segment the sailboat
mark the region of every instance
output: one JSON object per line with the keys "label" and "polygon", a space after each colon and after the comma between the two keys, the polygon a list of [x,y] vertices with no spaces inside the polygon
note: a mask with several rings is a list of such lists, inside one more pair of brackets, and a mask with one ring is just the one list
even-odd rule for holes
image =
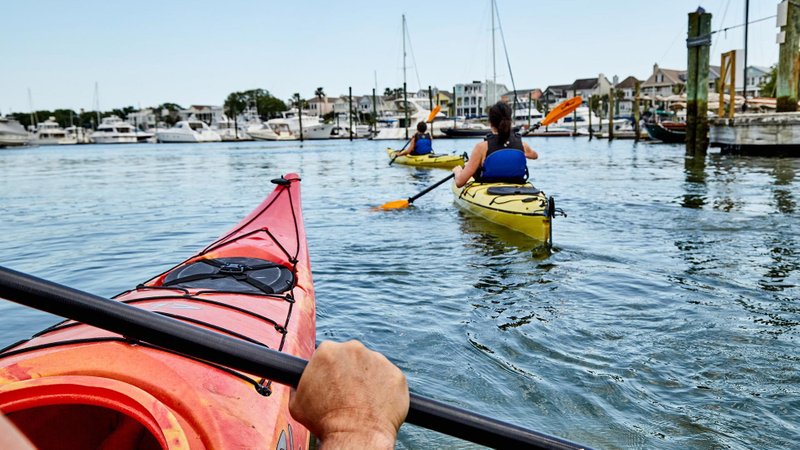
{"label": "sailboat", "polygon": [[[403,116],[399,117],[397,121],[389,122],[390,126],[380,128],[373,138],[374,140],[401,139],[407,139],[416,133],[416,124],[421,121],[426,121],[432,112],[428,105],[429,100],[416,97],[409,98],[407,92],[406,69],[406,56],[407,24],[405,15],[402,15],[403,45],[403,99],[394,99],[394,109],[402,112]],[[447,127],[451,122],[447,121],[447,125],[443,125],[443,122],[437,122],[435,118],[430,131],[433,137],[440,137],[445,136],[443,129]],[[445,118],[445,114],[440,112],[434,117],[441,119]]]}

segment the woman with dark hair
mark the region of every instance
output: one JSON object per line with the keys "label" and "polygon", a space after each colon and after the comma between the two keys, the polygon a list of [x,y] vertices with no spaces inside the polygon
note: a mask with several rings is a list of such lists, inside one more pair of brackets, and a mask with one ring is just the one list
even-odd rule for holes
{"label": "woman with dark hair", "polygon": [[424,121],[420,121],[417,125],[417,131],[412,138],[409,147],[394,156],[396,157],[408,155],[425,155],[433,152],[432,145],[432,137],[427,131],[427,125]]}
{"label": "woman with dark hair", "polygon": [[537,159],[539,154],[523,142],[519,134],[511,132],[512,114],[511,109],[506,103],[498,102],[489,110],[489,120],[492,133],[475,146],[465,167],[456,167],[452,170],[455,175],[455,183],[457,187],[463,187],[472,177],[477,182],[489,183],[494,182],[515,183],[524,184],[528,178],[526,159]]}

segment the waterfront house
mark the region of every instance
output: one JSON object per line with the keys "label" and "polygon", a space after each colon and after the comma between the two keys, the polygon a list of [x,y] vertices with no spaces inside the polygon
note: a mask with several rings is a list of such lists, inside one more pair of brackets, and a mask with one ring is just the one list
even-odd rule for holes
{"label": "waterfront house", "polygon": [[456,109],[456,116],[473,117],[479,117],[484,115],[488,106],[493,104],[500,100],[501,94],[507,92],[508,88],[503,84],[497,83],[488,80],[484,82],[478,81],[462,84],[456,84],[454,93]]}
{"label": "waterfront house", "polygon": [[335,100],[331,100],[326,96],[321,97],[323,98],[315,97],[312,98],[307,101],[310,115],[313,115],[321,117],[332,112],[334,107]]}
{"label": "waterfront house", "polygon": [[136,129],[148,130],[155,127],[156,123],[156,114],[154,109],[150,108],[145,108],[127,115],[125,119],[128,123],[132,124]]}
{"label": "waterfront house", "polygon": [[569,90],[572,84],[565,84],[561,85],[550,85],[543,91],[543,95],[541,101],[546,104],[548,108],[567,99],[571,97],[571,91]]}
{"label": "waterfront house", "polygon": [[[746,95],[748,97],[759,97],[763,96],[768,97],[774,97],[775,93],[773,92],[761,92],[761,85],[769,81],[771,69],[772,68],[760,66],[748,66],[747,72]],[[743,95],[744,88],[743,83],[737,83],[737,94]]]}
{"label": "waterfront house", "polygon": [[584,102],[588,102],[591,95],[600,96],[609,94],[612,86],[611,82],[606,78],[604,74],[601,73],[595,78],[576,79],[571,86],[567,90],[568,97],[577,96],[581,96]]}
{"label": "waterfront house", "polygon": [[616,94],[617,114],[627,116],[633,114],[633,106],[635,98],[635,85],[637,81],[642,82],[633,76],[629,76],[620,82],[614,84],[615,91],[621,91],[622,94]]}
{"label": "waterfront house", "polygon": [[178,113],[181,119],[179,120],[188,120],[192,115],[196,119],[206,123],[208,125],[226,120],[224,117],[224,110],[222,106],[202,105],[193,105],[188,108],[180,111]]}

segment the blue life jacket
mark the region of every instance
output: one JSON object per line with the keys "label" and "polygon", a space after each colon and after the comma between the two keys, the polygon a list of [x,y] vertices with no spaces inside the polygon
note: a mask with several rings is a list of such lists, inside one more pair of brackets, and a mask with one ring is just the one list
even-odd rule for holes
{"label": "blue life jacket", "polygon": [[494,182],[517,183],[521,184],[526,182],[528,176],[527,163],[523,148],[521,137],[516,133],[509,137],[508,141],[502,144],[498,142],[498,137],[494,134],[487,136],[487,156],[482,165],[473,178],[478,182],[482,182],[487,183]]}
{"label": "blue life jacket", "polygon": [[432,142],[431,137],[428,133],[423,134],[417,133],[414,138],[415,140],[415,145],[413,151],[409,154],[416,155],[423,155],[431,153],[433,151],[432,146]]}

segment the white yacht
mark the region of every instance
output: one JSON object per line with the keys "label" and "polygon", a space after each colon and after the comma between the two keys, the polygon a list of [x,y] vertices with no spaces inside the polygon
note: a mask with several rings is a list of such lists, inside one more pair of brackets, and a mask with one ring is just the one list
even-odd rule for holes
{"label": "white yacht", "polygon": [[65,130],[56,122],[55,117],[52,116],[43,122],[39,123],[34,134],[35,138],[33,142],[39,145],[63,145],[76,144],[78,140],[69,136],[68,136]]}
{"label": "white yacht", "polygon": [[0,117],[0,147],[24,146],[29,144],[31,138],[29,134],[25,129],[18,121],[8,118]]}
{"label": "white yacht", "polygon": [[[409,124],[404,123],[405,119],[404,114],[398,114],[398,121],[394,123],[392,127],[379,128],[377,134],[372,138],[377,140],[390,139],[395,140],[413,136],[416,131],[416,126],[418,122],[427,120],[431,112],[428,108],[430,101],[426,98],[408,98],[407,105],[403,99],[394,100],[397,111],[404,111],[407,107],[409,112]],[[453,127],[453,120],[440,120],[445,117],[444,113],[438,112],[429,130],[434,138],[446,136],[443,129]]]}
{"label": "white yacht", "polygon": [[114,115],[102,119],[101,123],[97,128],[90,136],[91,140],[95,143],[100,144],[137,143],[137,136],[132,126],[118,117]]}
{"label": "white yacht", "polygon": [[282,141],[299,139],[291,131],[287,122],[279,122],[285,119],[273,119],[267,123],[263,123],[255,125],[251,125],[247,130],[247,134],[252,138],[256,140]]}
{"label": "white yacht", "polygon": [[250,138],[242,127],[237,128],[237,123],[236,123],[223,114],[214,121],[211,126],[211,129],[220,135],[222,141],[250,140]]}
{"label": "white yacht", "polygon": [[283,113],[282,118],[267,120],[268,125],[272,124],[281,125],[286,124],[291,132],[299,139],[300,133],[300,125],[302,121],[303,139],[329,139],[335,136],[336,125],[322,122],[318,116],[311,116],[304,114],[298,115],[297,109],[292,109]]}
{"label": "white yacht", "polygon": [[191,116],[188,120],[180,121],[173,127],[165,130],[158,130],[156,137],[158,142],[167,143],[189,143],[212,142],[219,142],[222,140],[219,134],[208,127],[206,123],[196,119]]}
{"label": "white yacht", "polygon": [[91,143],[90,135],[89,131],[85,128],[78,126],[72,126],[65,128],[66,134],[71,138],[75,139],[78,144],[87,144]]}

